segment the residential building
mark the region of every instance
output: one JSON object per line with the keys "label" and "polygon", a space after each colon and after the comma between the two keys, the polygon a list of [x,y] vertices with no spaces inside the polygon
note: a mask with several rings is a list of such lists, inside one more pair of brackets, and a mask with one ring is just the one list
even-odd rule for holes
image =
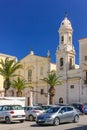
{"label": "residential building", "polygon": [[[0,53],[0,61],[2,58],[3,62],[7,57],[10,59],[15,59],[13,60],[17,61],[17,57],[5,54]],[[4,91],[3,84],[4,80],[3,76],[0,75],[0,96],[4,96]],[[10,93],[13,93],[13,91],[10,91]]]}

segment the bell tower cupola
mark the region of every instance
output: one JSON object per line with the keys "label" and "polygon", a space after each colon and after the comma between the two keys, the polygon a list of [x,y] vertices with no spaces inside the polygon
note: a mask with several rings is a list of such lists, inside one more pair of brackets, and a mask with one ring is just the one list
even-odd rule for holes
{"label": "bell tower cupola", "polygon": [[58,31],[59,35],[59,42],[56,52],[56,59],[57,73],[63,72],[63,73],[67,71],[67,70],[74,69],[75,65],[75,50],[73,45],[72,40],[73,29],[71,23],[68,19],[66,15],[64,19],[61,23]]}
{"label": "bell tower cupola", "polygon": [[58,29],[59,35],[59,48],[60,50],[65,49],[67,51],[72,49],[72,35],[73,31],[71,23],[67,18],[66,16],[63,21],[61,23],[59,30]]}

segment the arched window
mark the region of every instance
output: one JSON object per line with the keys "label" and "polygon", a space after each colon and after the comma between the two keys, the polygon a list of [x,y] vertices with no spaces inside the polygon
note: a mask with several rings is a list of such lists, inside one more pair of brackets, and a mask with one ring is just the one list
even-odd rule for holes
{"label": "arched window", "polygon": [[44,75],[43,74],[43,67],[41,67],[40,70],[40,76]]}
{"label": "arched window", "polygon": [[30,82],[31,84],[32,80],[32,70],[30,70],[32,69],[28,70],[28,82]]}
{"label": "arched window", "polygon": [[60,58],[60,67],[64,66],[63,65],[63,58]]}
{"label": "arched window", "polygon": [[61,43],[65,42],[64,41],[64,36],[61,36]]}
{"label": "arched window", "polygon": [[69,64],[69,69],[75,69],[74,60],[74,58],[72,57],[70,57]]}
{"label": "arched window", "polygon": [[70,58],[70,69],[72,69],[72,58]]}
{"label": "arched window", "polygon": [[60,104],[63,103],[63,98],[61,97],[60,96],[59,101]]}
{"label": "arched window", "polygon": [[71,43],[71,36],[69,36],[69,40]]}

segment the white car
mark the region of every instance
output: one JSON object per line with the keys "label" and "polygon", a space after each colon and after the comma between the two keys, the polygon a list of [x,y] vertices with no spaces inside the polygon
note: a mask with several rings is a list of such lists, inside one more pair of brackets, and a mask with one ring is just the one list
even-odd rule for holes
{"label": "white car", "polygon": [[14,121],[18,121],[23,122],[25,121],[25,112],[22,106],[20,105],[1,105],[0,108],[0,122],[3,121],[4,121],[8,124]]}
{"label": "white car", "polygon": [[37,115],[38,115],[44,112],[46,110],[42,110],[44,109],[39,106],[31,106],[33,107],[29,106],[27,106],[23,109],[25,109],[26,115],[26,120],[32,121],[36,119]]}

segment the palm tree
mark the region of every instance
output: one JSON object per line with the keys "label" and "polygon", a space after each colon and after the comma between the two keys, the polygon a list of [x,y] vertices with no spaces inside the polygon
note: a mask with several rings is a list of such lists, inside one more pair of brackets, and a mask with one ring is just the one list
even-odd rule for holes
{"label": "palm tree", "polygon": [[49,100],[50,104],[54,104],[54,97],[56,92],[55,87],[55,86],[63,84],[61,83],[63,82],[58,79],[62,76],[57,76],[55,72],[54,71],[50,71],[52,72],[48,73],[48,77],[46,78],[41,79],[44,81],[50,86],[49,90],[50,102]]}
{"label": "palm tree", "polygon": [[0,62],[0,75],[4,77],[4,82],[3,86],[5,90],[4,95],[7,96],[7,92],[10,87],[11,83],[10,82],[12,81],[10,81],[12,77],[17,76],[14,72],[18,69],[19,69],[23,68],[21,64],[19,63],[21,62],[17,62],[14,60],[12,59],[11,61],[8,57],[4,60],[1,59]]}
{"label": "palm tree", "polygon": [[20,79],[22,78],[18,77],[17,80],[13,80],[11,84],[13,88],[15,88],[17,91],[17,97],[21,97],[22,95],[22,90],[28,87],[29,87],[28,84],[25,79]]}

